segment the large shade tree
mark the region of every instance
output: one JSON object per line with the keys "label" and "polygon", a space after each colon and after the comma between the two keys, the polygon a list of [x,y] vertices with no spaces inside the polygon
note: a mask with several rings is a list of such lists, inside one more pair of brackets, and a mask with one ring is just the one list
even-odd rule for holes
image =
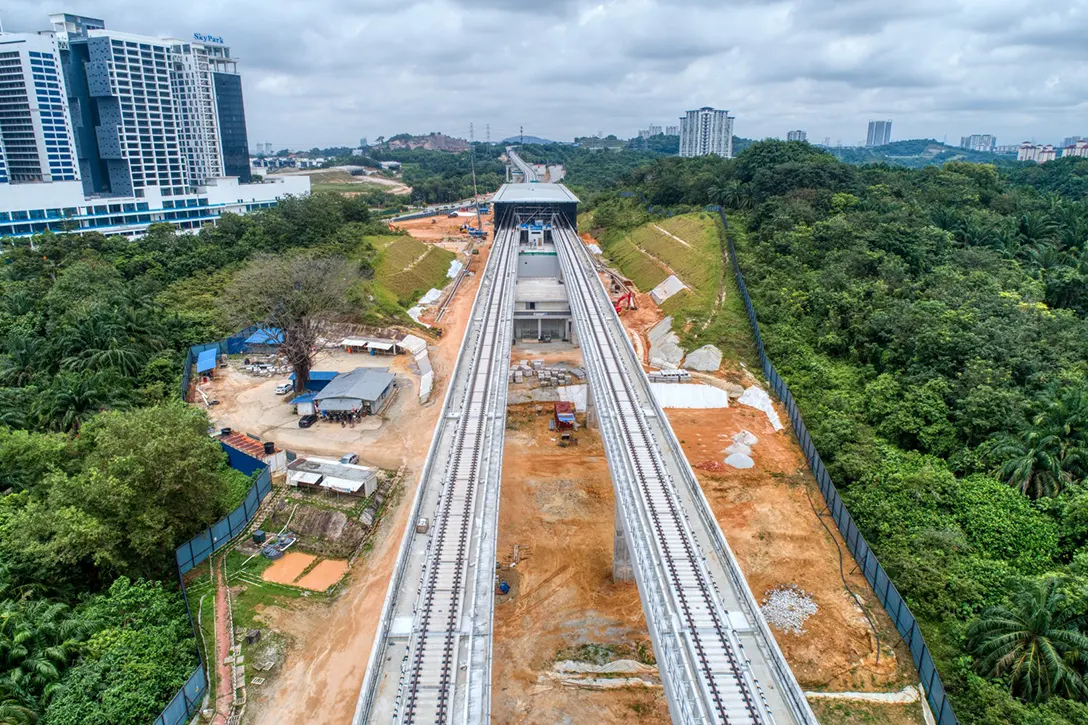
{"label": "large shade tree", "polygon": [[225,297],[228,313],[239,324],[257,324],[280,331],[280,349],[295,374],[295,385],[298,392],[303,390],[311,370],[317,342],[325,325],[349,309],[349,292],[361,279],[359,263],[337,257],[300,255],[262,255],[255,258],[236,276]]}

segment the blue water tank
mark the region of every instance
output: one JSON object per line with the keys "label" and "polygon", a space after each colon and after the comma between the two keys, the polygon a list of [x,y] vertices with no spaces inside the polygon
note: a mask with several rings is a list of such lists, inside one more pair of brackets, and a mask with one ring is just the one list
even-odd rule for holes
{"label": "blue water tank", "polygon": [[501,581],[499,584],[499,589],[500,593],[504,595],[509,593],[510,589],[509,583],[505,581]]}

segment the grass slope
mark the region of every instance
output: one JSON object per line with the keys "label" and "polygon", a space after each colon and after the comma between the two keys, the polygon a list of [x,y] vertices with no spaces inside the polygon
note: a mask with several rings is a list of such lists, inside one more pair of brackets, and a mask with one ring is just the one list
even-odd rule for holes
{"label": "grass slope", "polygon": [[394,296],[401,307],[408,308],[428,290],[444,286],[450,263],[455,257],[453,253],[409,236],[383,236],[369,239],[379,251],[375,260],[375,280],[376,286]]}
{"label": "grass slope", "polygon": [[[600,237],[603,248],[611,261],[643,291],[651,289],[667,277],[669,268],[691,289],[673,296],[662,305],[663,311],[673,317],[673,325],[683,344],[689,350],[708,344],[716,344],[727,358],[742,361],[751,366],[757,361],[751,330],[725,252],[723,231],[716,215],[704,211],[650,222],[627,232],[606,230]],[[744,227],[739,223],[731,227],[736,235]]]}

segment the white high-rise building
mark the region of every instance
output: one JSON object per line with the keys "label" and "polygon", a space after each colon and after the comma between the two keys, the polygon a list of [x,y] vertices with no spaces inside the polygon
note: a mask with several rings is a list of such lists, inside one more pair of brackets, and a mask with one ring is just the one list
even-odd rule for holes
{"label": "white high-rise building", "polygon": [[138,238],[153,223],[167,223],[187,232],[215,223],[224,212],[243,213],[272,206],[286,194],[306,195],[310,190],[309,177],[286,177],[254,184],[251,180],[241,81],[228,47],[218,37],[195,34],[192,40],[162,39],[107,30],[100,19],[62,13],[50,16],[52,30],[33,34],[0,32],[0,237],[87,230]]}
{"label": "white high-rise building", "polygon": [[665,126],[665,135],[678,136],[680,132],[680,127],[677,125],[673,126]]}
{"label": "white high-rise building", "polygon": [[1049,144],[1043,145],[1037,145],[1031,142],[1025,141],[1019,147],[1017,157],[1017,161],[1033,161],[1040,164],[1057,159],[1057,151],[1054,146]]}
{"label": "white high-rise building", "polygon": [[12,183],[42,183],[79,181],[72,125],[68,111],[66,89],[56,40],[50,35],[8,33],[0,35],[0,180]]}
{"label": "white high-rise building", "polygon": [[1078,140],[1064,147],[1062,153],[1062,157],[1077,157],[1088,158],[1088,141],[1082,140]]}
{"label": "white high-rise building", "polygon": [[892,122],[890,119],[885,121],[869,120],[866,142],[866,146],[870,147],[886,145],[890,143]]}
{"label": "white high-rise building", "polygon": [[993,153],[996,146],[996,137],[991,134],[972,134],[972,135],[961,137],[961,148],[976,151]]}
{"label": "white high-rise building", "polygon": [[807,141],[807,135],[806,131],[802,130],[792,130],[787,132],[787,141],[796,141],[803,142]]}
{"label": "white high-rise building", "polygon": [[714,154],[728,158],[732,158],[733,140],[733,123],[735,119],[725,110],[717,110],[710,107],[704,107],[699,109],[687,111],[686,115],[680,119],[680,147],[679,156],[684,157],[691,157]]}

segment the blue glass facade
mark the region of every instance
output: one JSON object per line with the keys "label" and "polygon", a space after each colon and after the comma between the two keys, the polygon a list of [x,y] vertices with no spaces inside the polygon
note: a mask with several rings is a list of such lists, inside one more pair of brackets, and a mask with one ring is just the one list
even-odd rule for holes
{"label": "blue glass facade", "polygon": [[247,135],[241,82],[241,78],[238,74],[218,73],[213,74],[225,175],[238,177],[241,183],[249,183],[251,179],[249,160],[249,147]]}

